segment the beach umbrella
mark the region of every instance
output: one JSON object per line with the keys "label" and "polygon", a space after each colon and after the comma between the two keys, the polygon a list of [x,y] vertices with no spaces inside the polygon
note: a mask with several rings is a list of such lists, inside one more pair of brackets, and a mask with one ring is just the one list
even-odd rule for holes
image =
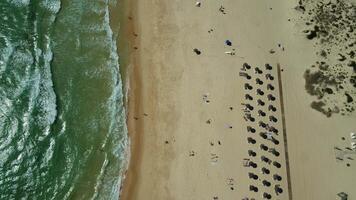
{"label": "beach umbrella", "polygon": [[257,100],[258,105],[263,106],[265,105],[265,102],[260,99]]}
{"label": "beach umbrella", "polygon": [[266,113],[261,110],[258,110],[258,112],[259,116],[263,116],[262,117],[266,116]]}
{"label": "beach umbrella", "polygon": [[267,84],[267,90],[274,90],[274,86],[271,84]]}
{"label": "beach umbrella", "polygon": [[252,90],[253,88],[249,83],[245,83],[244,86],[245,89]]}
{"label": "beach umbrella", "polygon": [[262,121],[259,121],[259,126],[264,128],[267,127],[267,124]]}
{"label": "beach umbrella", "polygon": [[272,122],[277,122],[278,121],[277,118],[271,115],[270,117],[269,115],[269,120]]}
{"label": "beach umbrella", "polygon": [[275,161],[274,160],[273,165],[276,166],[277,168],[281,168],[281,164]]}
{"label": "beach umbrella", "polygon": [[274,180],[281,181],[282,179],[282,177],[277,174],[274,174],[273,177]]}
{"label": "beach umbrella", "polygon": [[274,105],[269,105],[268,110],[271,111],[275,112],[277,110],[276,107],[272,106]]}
{"label": "beach umbrella", "polygon": [[260,147],[262,150],[267,151],[268,151],[269,148],[265,145],[263,144],[261,144]]}
{"label": "beach umbrella", "polygon": [[276,127],[270,126],[268,130],[278,135],[278,129],[274,128]]}
{"label": "beach umbrella", "polygon": [[257,94],[262,96],[263,94],[264,96],[264,92],[260,89],[258,87],[257,92]]}
{"label": "beach umbrella", "polygon": [[265,68],[268,70],[272,70],[272,66],[271,65],[267,63],[266,65],[265,63]]}
{"label": "beach umbrella", "polygon": [[194,48],[193,51],[198,55],[202,54],[201,53],[201,51],[196,48]]}
{"label": "beach umbrella", "polygon": [[265,199],[271,199],[272,196],[269,194],[265,192],[264,191],[263,196]]}
{"label": "beach umbrella", "polygon": [[252,168],[257,168],[257,164],[251,161],[249,162],[249,166],[254,167]]}
{"label": "beach umbrella", "polygon": [[270,174],[270,170],[264,167],[261,169],[263,174]]}
{"label": "beach umbrella", "polygon": [[256,131],[257,130],[250,126],[247,126],[247,130],[248,132],[255,133]]}
{"label": "beach umbrella", "polygon": [[251,69],[251,66],[249,64],[245,63],[243,65],[243,69]]}
{"label": "beach umbrella", "polygon": [[247,119],[248,119],[252,122],[256,121],[255,120],[255,118],[251,116],[251,114],[249,114],[248,116],[247,114]]}
{"label": "beach umbrella", "polygon": [[248,150],[248,155],[251,156],[255,157],[257,155],[256,152],[255,152],[252,150]]}
{"label": "beach umbrella", "polygon": [[269,152],[270,152],[274,155],[278,157],[280,154],[275,148],[271,148],[270,150],[269,148]]}
{"label": "beach umbrella", "polygon": [[227,46],[232,46],[232,42],[230,40],[226,40],[225,43]]}
{"label": "beach umbrella", "polygon": [[275,191],[278,195],[279,194],[283,193],[283,189],[278,185],[276,185],[275,187]]}
{"label": "beach umbrella", "polygon": [[256,140],[250,137],[247,138],[248,142],[248,143],[255,144],[256,142]]}
{"label": "beach umbrella", "polygon": [[273,101],[275,101],[276,98],[271,94],[268,94],[267,96],[268,100]]}
{"label": "beach umbrella", "polygon": [[269,181],[265,180],[263,180],[262,183],[264,186],[270,187],[271,185],[271,183]]}
{"label": "beach umbrella", "polygon": [[246,108],[252,111],[254,108],[254,107],[249,104],[244,105],[246,106]]}
{"label": "beach umbrella", "polygon": [[278,140],[273,137],[271,139],[274,144],[277,145],[280,143]]}
{"label": "beach umbrella", "polygon": [[273,80],[274,80],[274,78],[271,74],[267,74],[265,75],[266,79]]}
{"label": "beach umbrella", "polygon": [[248,100],[253,100],[253,97],[251,95],[247,94],[245,94],[245,99]]}
{"label": "beach umbrella", "polygon": [[248,173],[250,179],[252,179],[257,180],[258,178],[259,177],[255,174],[251,172]]}
{"label": "beach umbrella", "polygon": [[257,67],[255,69],[255,73],[258,74],[262,74],[264,72],[262,70]]}
{"label": "beach umbrella", "polygon": [[268,163],[272,162],[271,161],[270,159],[265,156],[261,156],[261,161]]}
{"label": "beach umbrella", "polygon": [[250,191],[258,192],[258,188],[256,186],[250,185],[249,187]]}
{"label": "beach umbrella", "polygon": [[263,83],[263,81],[261,79],[257,78],[256,79],[256,83],[260,85],[264,84]]}

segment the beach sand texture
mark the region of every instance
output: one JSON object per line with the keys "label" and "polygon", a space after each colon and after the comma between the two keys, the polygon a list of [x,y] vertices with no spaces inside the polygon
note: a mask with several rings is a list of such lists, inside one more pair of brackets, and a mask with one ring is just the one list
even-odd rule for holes
{"label": "beach sand texture", "polygon": [[[295,1],[225,0],[202,0],[200,7],[196,6],[196,1],[160,0],[143,1],[137,0],[132,6],[133,11],[128,14],[128,20],[133,22],[132,34],[137,34],[130,45],[133,49],[130,57],[129,82],[128,123],[131,142],[131,159],[121,198],[125,200],[187,200],[210,199],[214,200],[241,199],[303,199],[307,200],[324,199],[336,199],[339,192],[346,192],[351,199],[356,196],[355,183],[355,154],[346,148],[351,146],[350,132],[356,131],[355,114],[351,111],[343,115],[336,111],[322,111],[311,108],[311,103],[317,99],[306,91],[306,81],[303,77],[309,68],[321,59],[318,52],[326,46],[320,42],[320,38],[307,39],[305,20],[310,20],[305,15],[312,3]],[[355,89],[344,87],[342,94],[334,89],[334,96],[324,98],[324,104],[331,105],[329,99],[342,98],[347,88],[350,96],[355,95]],[[331,52],[326,60],[331,65],[338,65],[337,53]],[[355,75],[349,66],[345,76]],[[341,42],[335,43],[329,49],[336,49]],[[347,53],[356,47],[352,46],[343,50]],[[268,169],[270,174],[262,173],[262,168]],[[350,54],[345,62],[351,62],[352,58]],[[266,64],[270,65],[273,69],[266,69]],[[278,188],[282,189],[281,193],[275,193]],[[261,144],[266,145],[268,149],[261,148]],[[261,160],[261,156],[266,156],[267,160]],[[243,70],[248,65],[252,68]],[[354,105],[349,101],[351,109]],[[253,105],[253,110],[247,108]],[[248,162],[250,166],[244,166]]]}

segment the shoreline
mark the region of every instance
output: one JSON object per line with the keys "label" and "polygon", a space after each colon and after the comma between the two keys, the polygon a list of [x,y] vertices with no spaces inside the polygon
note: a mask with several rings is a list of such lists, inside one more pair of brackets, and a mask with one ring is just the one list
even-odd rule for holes
{"label": "shoreline", "polygon": [[120,13],[122,13],[120,17],[121,24],[119,36],[122,40],[119,39],[118,46],[120,58],[122,58],[120,62],[120,66],[123,66],[122,81],[123,79],[123,87],[125,91],[124,96],[125,101],[124,102],[126,113],[126,122],[128,133],[128,146],[127,153],[126,168],[122,178],[119,197],[120,200],[125,199],[129,199],[129,194],[133,194],[135,182],[134,181],[136,176],[137,170],[135,166],[139,164],[140,156],[140,137],[136,137],[136,135],[132,134],[136,129],[133,123],[134,123],[131,116],[139,106],[139,102],[135,100],[140,98],[140,72],[137,68],[139,67],[139,60],[135,54],[134,46],[138,43],[137,38],[134,34],[136,29],[137,29],[138,23],[132,16],[137,16],[137,0],[129,1],[123,0],[121,4]]}

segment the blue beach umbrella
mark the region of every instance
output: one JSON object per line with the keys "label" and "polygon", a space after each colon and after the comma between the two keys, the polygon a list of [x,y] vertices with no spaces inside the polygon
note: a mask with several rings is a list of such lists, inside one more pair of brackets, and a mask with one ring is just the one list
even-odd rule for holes
{"label": "blue beach umbrella", "polygon": [[226,45],[231,46],[232,44],[233,43],[229,40],[226,40],[225,43]]}

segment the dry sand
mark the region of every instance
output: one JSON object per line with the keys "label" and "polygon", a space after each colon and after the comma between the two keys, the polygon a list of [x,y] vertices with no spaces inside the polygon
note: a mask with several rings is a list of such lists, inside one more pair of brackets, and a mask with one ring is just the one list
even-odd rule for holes
{"label": "dry sand", "polygon": [[[310,108],[310,102],[315,99],[305,92],[303,73],[316,59],[315,46],[306,39],[294,8],[298,3],[293,1],[227,0],[204,0],[200,8],[195,6],[195,1],[137,0],[131,4],[130,20],[134,23],[129,34],[138,33],[137,37],[132,35],[131,48],[136,47],[131,53],[129,72],[130,76],[129,89],[128,120],[129,132],[131,140],[131,160],[121,199],[126,200],[189,200],[212,199],[217,196],[219,200],[251,198],[261,199],[264,192],[271,194],[273,199],[294,199],[298,200],[335,199],[338,192],[347,192],[351,199],[356,196],[354,188],[356,177],[354,161],[350,161],[351,166],[347,168],[345,162],[336,162],[334,146],[344,147],[349,141],[349,133],[356,130],[355,116],[337,116],[329,118]],[[266,94],[271,92],[277,99],[273,104],[279,109],[274,113],[267,111],[267,106],[262,107],[269,114],[275,115],[279,121],[274,125],[279,131],[278,139],[282,142],[274,147],[282,154],[278,158],[258,148],[261,143],[273,146],[271,142],[263,140],[258,134],[262,129],[256,125],[259,120],[269,121],[252,113],[257,122],[247,122],[243,119],[244,97],[246,93],[244,85],[247,81],[255,88],[250,93],[255,99],[260,98],[267,102]],[[252,69],[248,72],[253,78],[249,81],[238,75],[244,62],[263,69],[263,75],[254,74]],[[264,88],[267,81],[264,76],[267,71],[264,66],[267,62],[273,66],[271,73],[275,78],[271,83],[276,87],[275,91],[269,92]],[[285,116],[285,127],[282,121],[277,64],[281,66],[281,81],[283,88],[283,93]],[[259,159],[262,154],[283,165],[280,169],[265,163]],[[258,164],[258,168],[243,167],[243,158],[249,158]],[[277,196],[273,189],[276,184],[280,184],[284,192]],[[252,126],[258,130],[253,136],[246,131],[247,124]],[[267,93],[262,97],[258,97],[255,92],[256,87],[261,88]],[[248,179],[248,171],[259,175],[259,180]],[[259,76],[264,82],[264,86],[257,86],[253,80]],[[260,172],[261,166],[271,169],[271,174],[265,175]],[[258,154],[255,158],[247,156],[248,149],[253,149]],[[282,181],[274,181],[271,176],[276,173],[283,177]],[[255,185],[260,189],[257,193],[249,191],[249,185]],[[248,144],[246,139],[250,136],[257,140],[256,144]],[[223,52],[236,48],[236,55],[228,55]],[[272,183],[271,187],[262,186],[263,179]],[[232,41],[232,48],[224,44],[226,38]],[[196,55],[193,51],[194,47],[201,51],[201,55]],[[204,102],[203,97],[206,93],[209,103]],[[224,7],[225,14],[219,11],[220,6]],[[285,138],[288,142],[287,150],[284,142]],[[340,141],[344,135],[347,141]],[[211,123],[205,123],[210,119]]]}

